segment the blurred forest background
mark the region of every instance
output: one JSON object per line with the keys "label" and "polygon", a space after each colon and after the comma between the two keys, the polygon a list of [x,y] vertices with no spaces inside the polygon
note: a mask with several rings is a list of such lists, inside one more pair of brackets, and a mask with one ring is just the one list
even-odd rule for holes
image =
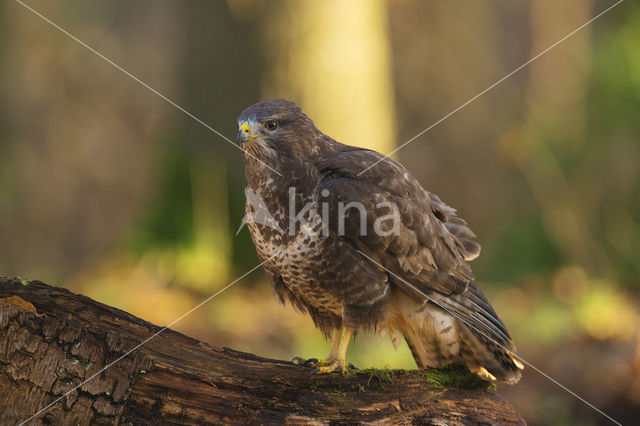
{"label": "blurred forest background", "polygon": [[[618,420],[632,424],[640,413],[640,3],[626,1],[395,154],[427,188],[457,209],[476,232],[484,252],[472,265],[480,284],[512,332],[520,355]],[[5,1],[0,8],[0,274],[53,282],[161,325],[169,323],[258,263],[246,228],[235,236],[242,219],[245,179],[237,149],[14,1]],[[613,4],[605,0],[440,2],[436,1],[288,1],[30,0],[29,5],[233,140],[237,116],[244,108],[266,97],[286,97],[300,103],[322,130],[341,141],[389,152]],[[277,358],[324,356],[328,346],[307,317],[277,304],[261,271],[256,271],[173,327],[209,343]],[[519,386],[498,386],[530,424],[603,424],[603,417],[528,367]],[[388,338],[360,334],[348,352],[351,362],[360,367],[416,368],[406,347],[394,351]]]}

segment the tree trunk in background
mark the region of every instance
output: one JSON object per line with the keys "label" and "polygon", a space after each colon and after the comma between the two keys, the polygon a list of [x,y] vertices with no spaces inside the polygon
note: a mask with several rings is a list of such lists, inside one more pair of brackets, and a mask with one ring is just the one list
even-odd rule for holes
{"label": "tree trunk in background", "polygon": [[461,389],[430,385],[425,378],[405,372],[392,372],[386,379],[362,373],[349,376],[309,376],[310,368],[295,366],[289,362],[270,360],[224,348],[215,348],[168,329],[158,334],[163,329],[121,311],[60,288],[51,287],[39,282],[0,279],[0,422],[13,424],[24,421],[48,404],[54,403],[29,424],[183,424],[228,423],[327,424],[332,421],[361,422],[452,424],[524,424],[523,420],[503,398],[483,386],[475,389]]}
{"label": "tree trunk in background", "polygon": [[263,81],[263,93],[265,97],[284,97],[299,103],[323,132],[343,143],[368,147],[384,153],[390,152],[395,147],[395,109],[386,1],[380,0],[368,0],[308,2],[287,1],[277,15],[269,14],[269,1],[260,3],[231,0],[228,4],[241,15],[249,15],[262,29],[262,52],[266,61],[266,71]]}

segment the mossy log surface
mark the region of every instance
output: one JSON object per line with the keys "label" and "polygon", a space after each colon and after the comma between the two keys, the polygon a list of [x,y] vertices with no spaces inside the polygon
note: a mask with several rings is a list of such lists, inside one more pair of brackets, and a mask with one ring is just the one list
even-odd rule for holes
{"label": "mossy log surface", "polygon": [[[364,370],[349,376],[310,376],[310,368],[209,345],[168,329],[147,340],[163,329],[127,313],[65,290],[34,281],[0,278],[0,424],[17,424],[28,420],[27,424],[215,424],[225,423],[294,424],[365,423],[402,424],[524,424],[523,420],[506,400],[489,388],[487,382],[448,380],[446,372]],[[29,418],[52,402],[51,406],[34,417]]]}

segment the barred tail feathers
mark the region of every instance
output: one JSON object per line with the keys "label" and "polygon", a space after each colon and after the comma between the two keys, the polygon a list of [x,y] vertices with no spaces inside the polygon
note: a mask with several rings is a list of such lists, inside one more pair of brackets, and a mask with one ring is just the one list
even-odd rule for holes
{"label": "barred tail feathers", "polygon": [[517,360],[509,349],[494,341],[478,333],[455,316],[431,302],[421,304],[407,297],[401,297],[398,303],[394,303],[393,318],[388,324],[393,330],[402,333],[419,368],[439,368],[449,364],[463,363],[474,373],[486,380],[497,380],[514,384],[520,379],[522,366]]}

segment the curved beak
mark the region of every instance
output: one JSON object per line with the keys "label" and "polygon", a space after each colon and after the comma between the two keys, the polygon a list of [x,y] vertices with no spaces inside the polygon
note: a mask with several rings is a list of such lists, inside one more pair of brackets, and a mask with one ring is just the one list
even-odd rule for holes
{"label": "curved beak", "polygon": [[241,123],[237,134],[237,145],[241,145],[245,142],[251,138],[250,128],[249,124],[245,121],[245,122]]}

